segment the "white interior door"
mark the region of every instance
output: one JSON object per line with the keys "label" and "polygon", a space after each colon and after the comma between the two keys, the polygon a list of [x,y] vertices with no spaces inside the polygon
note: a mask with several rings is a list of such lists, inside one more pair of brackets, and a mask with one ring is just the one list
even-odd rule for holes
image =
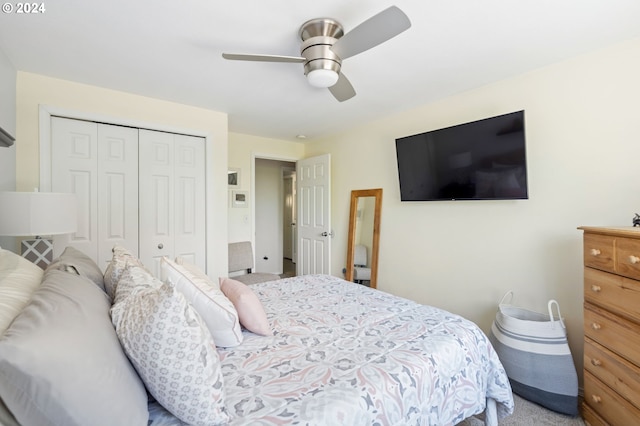
{"label": "white interior door", "polygon": [[98,205],[98,255],[97,260],[100,267],[104,269],[112,258],[112,248],[117,244],[137,254],[138,244],[138,129],[114,125],[98,124]]}
{"label": "white interior door", "polygon": [[78,212],[78,220],[77,231],[73,234],[54,237],[54,258],[60,255],[61,250],[68,245],[75,247],[94,259],[98,259],[98,241],[97,237],[98,225],[98,189],[97,185],[98,167],[98,151],[97,147],[98,133],[97,123],[54,117],[51,120],[52,150],[51,163],[51,192],[76,193]]}
{"label": "white interior door", "polygon": [[141,129],[139,133],[139,205],[140,211],[139,234],[140,241],[139,258],[156,276],[160,276],[160,260],[164,255],[173,258],[178,255],[184,256],[188,262],[193,263],[205,271],[206,265],[205,241],[204,166],[204,139],[200,138]]}
{"label": "white interior door", "polygon": [[174,171],[175,177],[174,203],[175,223],[174,229],[175,235],[173,256],[181,256],[188,262],[198,266],[202,271],[206,271],[206,239],[205,212],[206,208],[205,197],[205,142],[203,138],[183,135],[174,135],[175,167]]}
{"label": "white interior door", "polygon": [[58,256],[67,245],[73,246],[90,256],[104,269],[112,256],[111,249],[116,243],[128,249],[141,259],[148,268],[159,275],[159,261],[161,256],[181,256],[206,271],[206,179],[205,142],[204,138],[134,128],[51,116],[50,146],[41,157],[41,180],[44,190],[75,193],[78,200],[78,231],[73,235],[56,237],[54,245],[54,257]]}
{"label": "white interior door", "polygon": [[330,154],[323,155],[298,161],[296,167],[298,209],[297,214],[297,261],[296,265],[297,275],[316,274],[330,274],[331,242],[330,195]]}
{"label": "white interior door", "polygon": [[56,236],[54,256],[58,256],[65,246],[72,246],[84,252],[97,262],[100,267],[104,269],[112,256],[111,250],[114,245],[119,244],[137,253],[138,245],[138,129],[56,117],[51,118],[51,128],[52,153],[51,162],[51,190],[55,192],[68,192],[75,193],[78,201],[78,228],[76,234]]}

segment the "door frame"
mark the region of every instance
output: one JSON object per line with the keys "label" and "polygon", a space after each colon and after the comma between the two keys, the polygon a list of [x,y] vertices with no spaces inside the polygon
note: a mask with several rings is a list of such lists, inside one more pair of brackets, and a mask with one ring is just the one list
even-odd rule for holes
{"label": "door frame", "polygon": [[140,120],[111,116],[103,114],[88,112],[41,104],[39,108],[39,153],[40,157],[39,164],[39,190],[43,192],[51,192],[51,117],[55,116],[72,119],[89,121],[173,133],[188,135],[204,138],[205,142],[205,212],[205,232],[206,236],[205,243],[206,272],[215,270],[215,263],[209,253],[215,253],[214,246],[215,242],[212,231],[214,223],[213,215],[207,213],[212,211],[212,205],[215,195],[213,154],[214,150],[214,141],[210,134],[201,130],[151,123]]}

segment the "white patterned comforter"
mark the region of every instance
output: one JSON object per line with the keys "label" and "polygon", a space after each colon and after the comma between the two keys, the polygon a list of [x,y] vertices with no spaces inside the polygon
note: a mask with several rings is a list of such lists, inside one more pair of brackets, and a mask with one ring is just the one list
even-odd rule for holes
{"label": "white patterned comforter", "polygon": [[[513,401],[508,378],[485,334],[472,322],[451,313],[326,275],[308,275],[250,286],[261,300],[274,331],[274,337],[261,337],[245,331],[244,342],[238,347],[219,350],[225,384],[226,406],[231,416],[231,425],[451,425],[484,410],[487,397],[496,400],[499,419],[513,412]],[[158,417],[154,425],[169,424]]]}

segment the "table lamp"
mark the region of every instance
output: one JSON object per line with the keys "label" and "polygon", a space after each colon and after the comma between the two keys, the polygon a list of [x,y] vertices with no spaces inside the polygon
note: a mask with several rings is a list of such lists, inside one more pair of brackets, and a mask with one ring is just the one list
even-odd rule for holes
{"label": "table lamp", "polygon": [[21,252],[22,256],[44,269],[51,263],[53,256],[53,243],[51,239],[41,238],[41,236],[47,236],[72,233],[77,230],[77,203],[75,194],[67,193],[37,192],[0,192],[0,236],[27,236],[36,237],[32,239],[26,239],[21,242]]}

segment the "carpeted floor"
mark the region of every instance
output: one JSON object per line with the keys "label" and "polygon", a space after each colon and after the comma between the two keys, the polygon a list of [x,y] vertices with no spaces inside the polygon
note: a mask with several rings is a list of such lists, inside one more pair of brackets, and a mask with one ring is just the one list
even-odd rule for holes
{"label": "carpeted floor", "polygon": [[[542,407],[536,404],[523,399],[514,394],[515,409],[512,415],[499,421],[499,426],[585,426],[584,421],[578,417],[572,417],[553,412]],[[458,426],[483,426],[484,422],[481,416],[469,418],[458,424]]]}

